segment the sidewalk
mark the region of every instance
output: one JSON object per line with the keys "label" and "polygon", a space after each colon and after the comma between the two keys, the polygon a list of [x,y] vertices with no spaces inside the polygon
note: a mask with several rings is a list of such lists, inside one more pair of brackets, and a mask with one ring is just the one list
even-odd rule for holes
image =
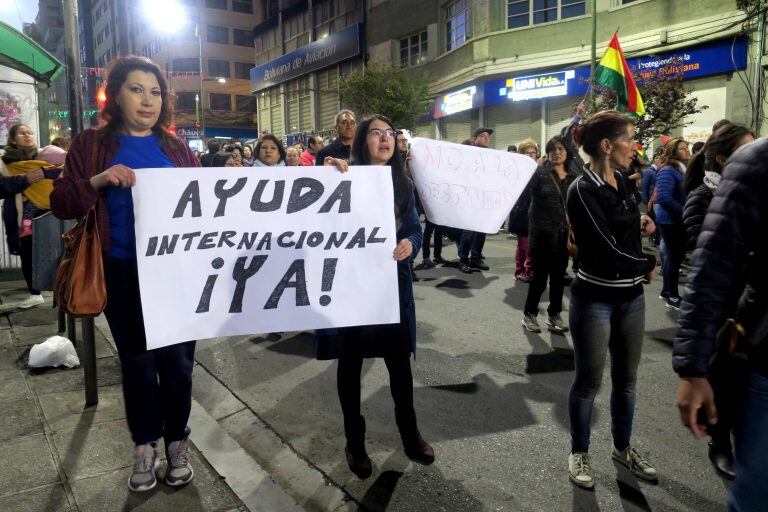
{"label": "sidewalk", "polygon": [[[57,315],[48,298],[46,304],[24,312],[0,313],[0,436],[0,510],[7,512],[97,511],[120,510],[207,512],[245,511],[249,509],[205,458],[192,440],[191,449],[195,478],[190,485],[177,490],[160,483],[154,490],[144,493],[129,493],[126,483],[132,467],[132,444],[124,415],[119,362],[114,349],[100,330],[96,329],[96,346],[99,390],[99,405],[84,409],[83,369],[29,370],[26,365],[28,347],[57,333]],[[5,306],[26,298],[26,289],[21,281],[0,282],[0,302]],[[78,321],[78,352],[80,351],[81,335]],[[166,462],[162,460],[160,475],[164,474]]]}

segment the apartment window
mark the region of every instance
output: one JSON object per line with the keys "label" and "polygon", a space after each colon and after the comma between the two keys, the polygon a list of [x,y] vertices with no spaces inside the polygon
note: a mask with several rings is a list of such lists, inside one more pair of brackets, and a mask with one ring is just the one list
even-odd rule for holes
{"label": "apartment window", "polygon": [[236,95],[235,100],[236,106],[236,111],[241,112],[253,113],[257,112],[257,104],[255,96],[245,95]]}
{"label": "apartment window", "polygon": [[223,10],[227,10],[227,0],[206,0],[205,5],[207,8]]}
{"label": "apartment window", "polygon": [[210,100],[209,105],[211,110],[222,110],[231,111],[231,96],[228,94],[214,93],[210,93]]}
{"label": "apartment window", "polygon": [[181,110],[194,110],[196,106],[196,100],[195,100],[197,93],[193,92],[177,92],[175,99],[175,108]]}
{"label": "apartment window", "polygon": [[250,79],[250,69],[254,66],[249,63],[235,62],[235,78],[242,79]]}
{"label": "apartment window", "polygon": [[174,59],[172,62],[172,69],[174,72],[178,72],[199,73],[199,65],[200,63],[198,58],[182,58],[178,59]]}
{"label": "apartment window", "polygon": [[246,1],[238,0],[232,0],[232,10],[236,12],[251,14],[253,13],[253,6],[251,0]]}
{"label": "apartment window", "polygon": [[422,32],[400,40],[400,61],[401,67],[415,66],[424,63],[428,53],[427,31]]}
{"label": "apartment window", "polygon": [[538,24],[551,22],[583,15],[586,13],[586,2],[583,0],[507,0],[507,27],[511,29],[514,28],[526,27],[532,24]]}
{"label": "apartment window", "polygon": [[254,42],[253,38],[252,31],[248,30],[238,29],[234,28],[233,31],[233,44],[239,46],[254,47]]}
{"label": "apartment window", "polygon": [[622,0],[622,5],[628,4],[633,2],[637,0]]}
{"label": "apartment window", "polygon": [[447,45],[446,49],[449,51],[462,45],[471,37],[471,32],[469,2],[466,0],[457,0],[446,7],[446,27]]}
{"label": "apartment window", "polygon": [[228,28],[226,27],[207,25],[207,41],[212,43],[229,44],[228,32]]}
{"label": "apartment window", "polygon": [[230,68],[229,61],[226,61],[210,59],[208,61],[208,74],[212,77],[221,77],[230,78]]}

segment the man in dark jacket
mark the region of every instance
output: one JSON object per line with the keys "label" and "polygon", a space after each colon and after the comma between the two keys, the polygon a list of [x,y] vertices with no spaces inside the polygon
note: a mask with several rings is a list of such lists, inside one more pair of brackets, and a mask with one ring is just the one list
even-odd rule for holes
{"label": "man in dark jacket", "polygon": [[333,142],[319,150],[316,157],[315,165],[322,166],[326,157],[330,157],[342,159],[350,161],[351,147],[356,128],[356,122],[355,115],[351,110],[344,109],[337,114],[335,120],[335,128],[337,132],[337,136]]}
{"label": "man in dark jacket", "polygon": [[[768,292],[768,272],[765,263],[768,253],[768,172],[768,140],[762,139],[739,149],[729,160],[708,212],[693,257],[693,263],[678,319],[678,331],[673,350],[673,366],[681,379],[677,399],[683,424],[699,439],[706,434],[706,424],[717,424],[717,413],[712,388],[708,379],[712,357],[718,350],[716,343],[717,334],[729,313],[737,309],[736,319],[748,339],[742,349],[747,354],[749,369],[744,388],[724,399],[739,403],[740,422],[735,432],[735,480],[728,499],[731,510],[738,512],[764,510],[768,499],[768,488],[765,484],[765,477],[768,473],[768,343],[768,310],[766,299]],[[743,294],[745,277],[750,294]]]}

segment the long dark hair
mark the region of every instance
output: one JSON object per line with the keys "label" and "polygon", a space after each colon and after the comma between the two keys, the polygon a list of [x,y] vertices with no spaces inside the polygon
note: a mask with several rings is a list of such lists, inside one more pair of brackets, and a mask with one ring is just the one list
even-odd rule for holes
{"label": "long dark hair", "polygon": [[[387,163],[391,168],[396,211],[400,219],[404,219],[412,211],[414,204],[412,184],[405,171],[405,163],[400,153],[394,145],[397,142],[393,139],[394,154]],[[371,123],[376,120],[386,123],[392,130],[396,131],[391,121],[385,116],[376,114],[362,120],[357,126],[352,146],[352,164],[357,165],[371,165],[371,161],[367,143],[368,132]]]}
{"label": "long dark hair", "polygon": [[117,57],[109,63],[105,89],[106,100],[100,115],[105,124],[101,129],[108,140],[115,137],[123,122],[122,108],[117,104],[117,97],[120,90],[127,79],[128,74],[134,71],[142,71],[154,74],[161,89],[162,106],[157,122],[152,128],[153,133],[164,143],[173,144],[180,144],[179,140],[170,132],[173,124],[173,96],[169,89],[165,76],[157,64],[145,57],[129,55]]}
{"label": "long dark hair", "polygon": [[24,160],[33,159],[37,154],[37,147],[21,150],[17,144],[14,141],[17,136],[19,131],[22,126],[29,128],[29,126],[22,123],[12,125],[9,129],[7,141],[5,148],[5,152],[1,158],[4,164],[8,164]]}
{"label": "long dark hair", "polygon": [[721,124],[704,145],[703,149],[695,154],[689,162],[684,181],[685,191],[689,193],[704,182],[705,171],[722,172],[722,168],[717,161],[716,156],[721,155],[727,158],[735,151],[739,143],[745,136],[754,135],[751,129],[728,122]]}
{"label": "long dark hair", "polygon": [[[556,135],[551,138],[546,144],[545,148],[545,152],[549,157],[549,154],[555,150],[557,144],[562,145],[566,151],[566,158],[563,164],[567,173],[569,169],[571,161],[574,156],[572,150],[566,140],[560,135]],[[549,162],[551,166],[551,162]]]}
{"label": "long dark hair", "polygon": [[280,156],[279,161],[285,161],[286,155],[286,151],[280,140],[275,135],[271,134],[264,134],[261,138],[255,147],[252,156],[255,160],[261,161],[259,156],[260,150],[264,140],[269,140],[275,143],[277,147]]}
{"label": "long dark hair", "polygon": [[660,157],[662,166],[672,166],[682,171],[682,163],[677,158],[677,152],[680,146],[688,143],[682,138],[676,138],[668,141],[664,146]]}

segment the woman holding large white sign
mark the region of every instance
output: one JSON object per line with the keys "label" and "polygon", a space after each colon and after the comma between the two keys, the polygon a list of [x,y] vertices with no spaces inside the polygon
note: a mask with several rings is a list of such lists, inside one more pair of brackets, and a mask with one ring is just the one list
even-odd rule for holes
{"label": "woman holding large white sign", "polygon": [[423,464],[431,464],[434,460],[434,450],[422,437],[418,430],[413,402],[413,382],[410,364],[410,354],[415,351],[416,333],[415,311],[410,266],[411,259],[418,253],[422,240],[421,228],[415,205],[415,197],[412,183],[405,173],[405,163],[396,148],[396,131],[387,117],[376,115],[358,124],[352,147],[353,165],[391,165],[394,191],[394,205],[398,243],[393,252],[398,268],[400,322],[395,324],[348,327],[330,331],[317,331],[317,359],[338,359],[337,387],[343,413],[346,441],[345,454],[351,471],[361,478],[368,478],[372,473],[372,463],[365,450],[365,421],[361,413],[361,371],[364,358],[383,357],[389,372],[391,392],[395,403],[395,416],[406,454],[410,459]]}
{"label": "woman holding large white sign", "polygon": [[54,182],[54,190],[50,197],[52,210],[58,218],[73,219],[84,215],[94,207],[104,256],[104,267],[108,300],[105,313],[120,356],[127,421],[134,444],[134,467],[127,484],[132,491],[144,491],[154,488],[157,482],[155,473],[159,464],[157,440],[164,437],[168,466],[164,481],[171,486],[185,485],[194,477],[188,462],[187,438],[189,433],[187,422],[190,414],[195,342],[191,341],[147,351],[138,279],[133,203],[131,188],[136,182],[135,168],[199,167],[200,163],[185,142],[168,132],[172,123],[172,100],[163,72],[149,59],[133,56],[116,58],[110,65],[105,92],[107,99],[101,114],[106,124],[98,129],[88,129],[75,139],[67,156],[63,176]]}

